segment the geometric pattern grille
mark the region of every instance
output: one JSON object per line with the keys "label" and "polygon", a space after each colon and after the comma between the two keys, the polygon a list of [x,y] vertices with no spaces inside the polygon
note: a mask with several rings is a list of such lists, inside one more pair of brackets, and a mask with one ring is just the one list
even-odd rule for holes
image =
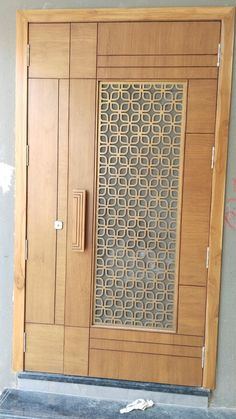
{"label": "geometric pattern grille", "polygon": [[181,194],[182,159],[181,152],[184,139],[184,120],[186,104],[186,84],[179,82],[175,83],[165,82],[99,82],[99,120],[97,184],[97,209],[96,232],[94,324],[129,327],[175,330],[175,295],[178,278],[178,245],[179,235],[177,229],[179,205]]}

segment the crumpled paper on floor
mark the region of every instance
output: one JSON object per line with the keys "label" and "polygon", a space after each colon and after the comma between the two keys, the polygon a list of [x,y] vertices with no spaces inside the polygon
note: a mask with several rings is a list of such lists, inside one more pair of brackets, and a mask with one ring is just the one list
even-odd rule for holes
{"label": "crumpled paper on floor", "polygon": [[144,410],[153,406],[154,406],[154,402],[151,400],[138,399],[133,402],[129,404],[124,408],[123,407],[120,411],[121,414],[126,413],[128,413],[134,410],[140,410],[144,411]]}

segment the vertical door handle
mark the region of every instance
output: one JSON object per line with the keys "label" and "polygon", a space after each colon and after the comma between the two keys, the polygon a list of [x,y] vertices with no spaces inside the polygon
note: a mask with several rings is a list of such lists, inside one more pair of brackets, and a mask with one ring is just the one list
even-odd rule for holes
{"label": "vertical door handle", "polygon": [[85,248],[85,222],[86,200],[86,190],[73,190],[73,196],[72,203],[73,207],[72,212],[72,251],[84,252]]}

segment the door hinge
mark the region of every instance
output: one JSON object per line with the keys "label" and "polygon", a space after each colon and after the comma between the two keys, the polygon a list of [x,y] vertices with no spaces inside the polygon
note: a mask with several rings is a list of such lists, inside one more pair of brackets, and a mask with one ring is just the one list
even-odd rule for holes
{"label": "door hinge", "polygon": [[212,149],[211,165],[211,169],[215,168],[214,167],[215,159],[215,146],[213,146]]}
{"label": "door hinge", "polygon": [[220,67],[221,61],[221,44],[218,44],[218,48],[217,61],[217,67]]}
{"label": "door hinge", "polygon": [[210,249],[208,245],[207,249],[206,258],[206,267],[208,270],[209,266],[209,261]]}
{"label": "door hinge", "polygon": [[27,336],[25,332],[24,331],[23,340],[23,351],[25,354],[26,350],[26,340]]}
{"label": "door hinge", "polygon": [[26,49],[26,57],[27,67],[31,66],[30,65],[30,44],[27,44]]}
{"label": "door hinge", "polygon": [[28,258],[28,239],[26,239],[25,242],[25,259],[27,262]]}
{"label": "door hinge", "polygon": [[26,145],[26,166],[29,166],[29,145]]}
{"label": "door hinge", "polygon": [[205,347],[202,347],[202,370],[204,368],[205,360]]}

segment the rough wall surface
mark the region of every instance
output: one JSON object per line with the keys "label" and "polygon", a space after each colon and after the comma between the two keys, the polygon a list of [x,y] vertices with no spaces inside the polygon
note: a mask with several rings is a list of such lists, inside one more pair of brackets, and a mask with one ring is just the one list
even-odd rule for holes
{"label": "rough wall surface", "polygon": [[[41,0],[13,0],[7,1],[1,0],[0,5],[0,137],[0,264],[0,391],[5,387],[15,387],[15,375],[11,368],[12,344],[12,308],[14,236],[14,173],[15,95],[15,15],[17,9],[74,8],[125,7],[162,7],[195,6],[236,6],[236,0],[231,1],[221,0],[187,0],[183,1],[169,0],[52,0],[45,1]],[[217,373],[217,388],[213,394],[211,404],[216,406],[236,407],[236,311],[235,307],[236,297],[236,259],[235,255],[236,245],[236,168],[235,164],[236,152],[236,86],[234,82],[233,86],[228,166],[225,217],[221,301],[218,362]],[[236,71],[236,63],[234,69],[234,76]]]}

